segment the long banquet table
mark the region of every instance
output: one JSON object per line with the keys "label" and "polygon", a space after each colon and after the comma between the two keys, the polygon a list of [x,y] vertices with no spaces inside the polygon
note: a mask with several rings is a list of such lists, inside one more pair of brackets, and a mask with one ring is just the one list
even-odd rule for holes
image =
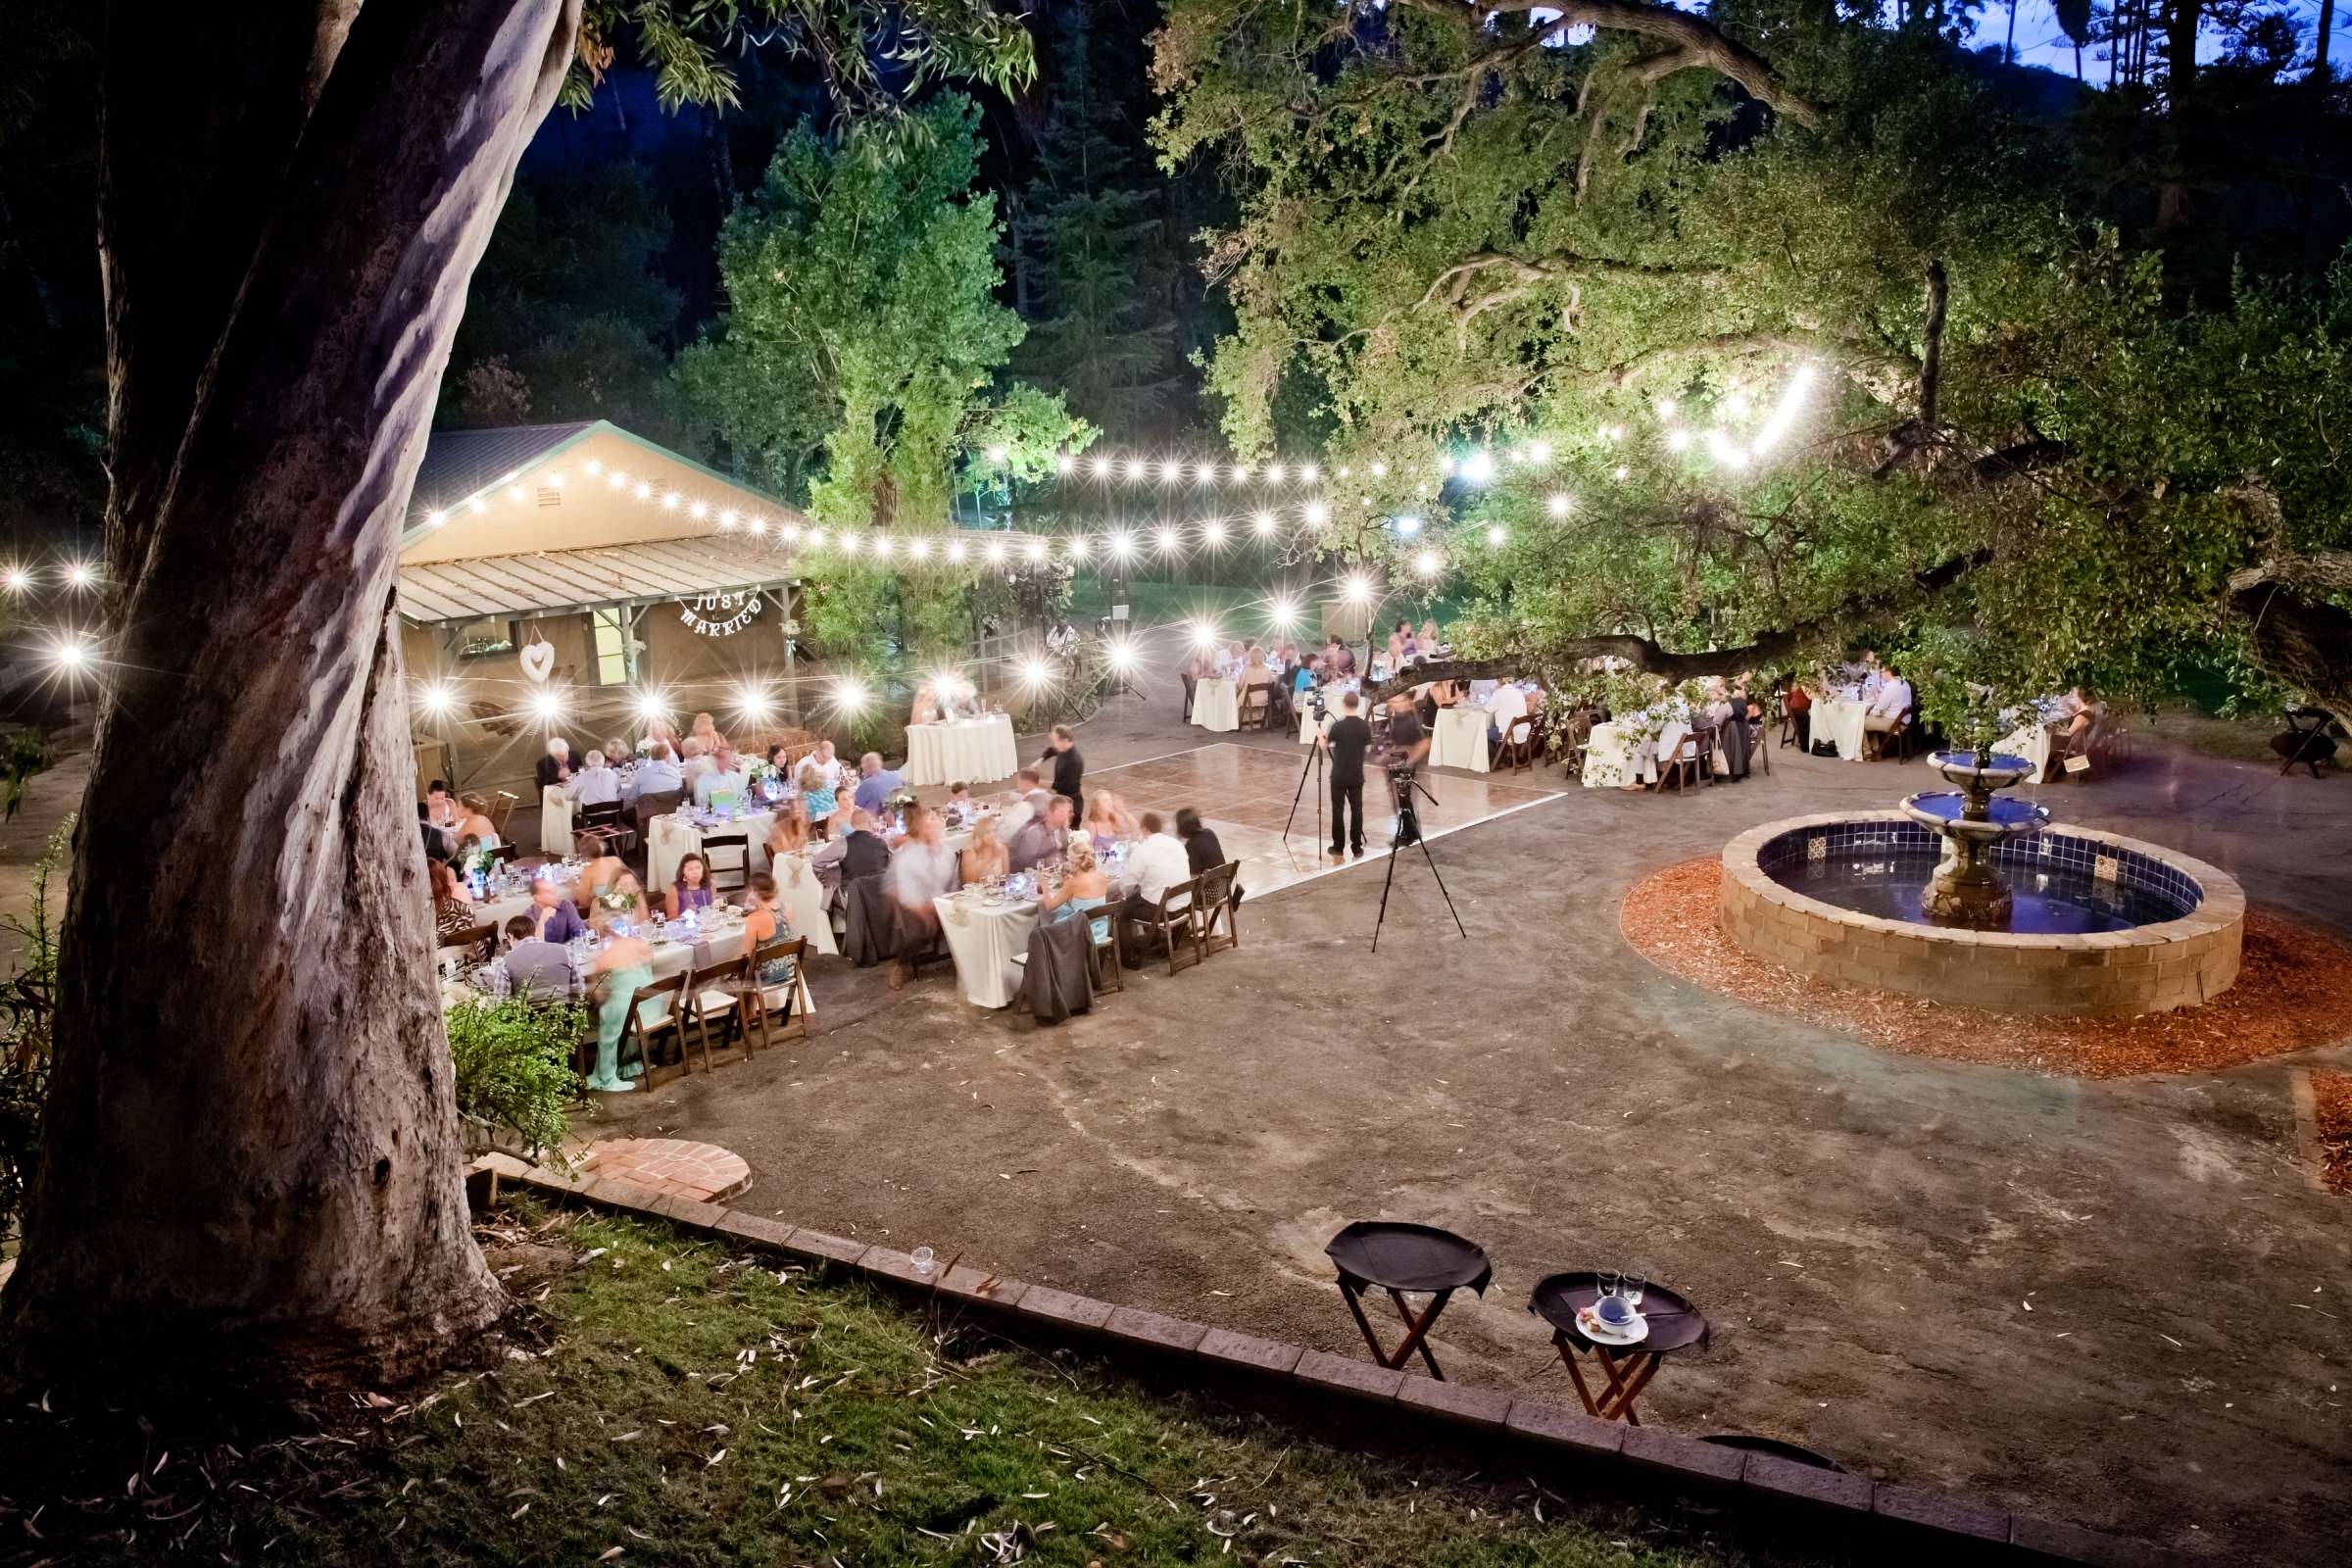
{"label": "long banquet table", "polygon": [[1192,712],[1192,724],[1216,733],[1231,733],[1239,728],[1238,684],[1235,680],[1211,677],[1197,681]]}
{"label": "long banquet table", "polygon": [[1020,766],[1010,715],[999,713],[972,718],[906,726],[907,747],[905,776],[910,785],[937,785],[959,781],[977,784],[1010,777]]}
{"label": "long banquet table", "polygon": [[1587,788],[1622,787],[1635,780],[1638,766],[1641,781],[1654,784],[1659,778],[1657,758],[1674,756],[1690,727],[1681,720],[1669,720],[1660,731],[1655,750],[1643,751],[1636,727],[1609,720],[1593,726],[1589,738],[1582,781]]}

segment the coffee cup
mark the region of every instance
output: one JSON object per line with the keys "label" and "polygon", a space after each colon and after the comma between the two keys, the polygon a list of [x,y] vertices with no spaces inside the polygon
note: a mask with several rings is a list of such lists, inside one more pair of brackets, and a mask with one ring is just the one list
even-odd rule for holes
{"label": "coffee cup", "polygon": [[1613,1327],[1629,1326],[1634,1316],[1632,1309],[1622,1298],[1612,1296],[1600,1298],[1595,1308],[1595,1314],[1603,1322]]}

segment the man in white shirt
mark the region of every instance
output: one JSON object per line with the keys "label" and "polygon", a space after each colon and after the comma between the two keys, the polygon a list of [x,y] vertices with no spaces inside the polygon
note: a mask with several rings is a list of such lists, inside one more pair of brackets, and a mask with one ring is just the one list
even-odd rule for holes
{"label": "man in white shirt", "polygon": [[705,760],[709,765],[693,776],[692,788],[697,806],[708,807],[715,794],[731,792],[740,800],[749,790],[748,772],[730,744],[721,741],[714,756]]}
{"label": "man in white shirt", "polygon": [[714,768],[715,762],[705,754],[702,740],[693,736],[687,736],[680,743],[681,761],[679,770],[682,788],[692,792],[701,777]]}
{"label": "man in white shirt", "polygon": [[1497,686],[1488,702],[1488,710],[1491,715],[1490,741],[1498,741],[1510,735],[1512,724],[1527,714],[1527,695],[1516,683],[1505,682]]}
{"label": "man in white shirt", "polygon": [[1191,880],[1193,873],[1184,844],[1168,831],[1159,813],[1148,810],[1139,821],[1145,837],[1127,853],[1127,873],[1134,885],[1120,911],[1117,933],[1123,959],[1132,967],[1142,967],[1146,959],[1144,927],[1156,919],[1159,903],[1169,887]]}
{"label": "man in white shirt", "polygon": [[591,806],[614,803],[620,799],[621,783],[617,772],[608,764],[605,754],[599,750],[591,750],[585,755],[585,766],[569,778],[563,788],[575,806]]}
{"label": "man in white shirt", "polygon": [[912,971],[905,955],[919,953],[935,941],[939,927],[939,913],[932,900],[955,891],[959,882],[958,858],[944,842],[944,827],[936,811],[917,806],[908,810],[908,837],[894,853],[885,886],[898,909],[901,958],[892,970],[888,981],[893,991],[905,986]]}
{"label": "man in white shirt", "polygon": [[1888,733],[1893,731],[1901,717],[1913,705],[1912,687],[1891,667],[1886,667],[1876,695],[1870,699],[1865,714],[1864,727],[1868,732]]}

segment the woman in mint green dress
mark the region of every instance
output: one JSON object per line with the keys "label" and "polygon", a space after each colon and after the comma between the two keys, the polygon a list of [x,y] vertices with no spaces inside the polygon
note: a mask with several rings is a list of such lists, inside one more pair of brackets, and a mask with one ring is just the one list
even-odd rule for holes
{"label": "woman in mint green dress", "polygon": [[591,930],[602,944],[591,963],[591,994],[597,999],[598,1043],[596,1069],[585,1086],[596,1093],[633,1092],[644,1068],[641,1059],[622,1068],[617,1060],[618,1046],[636,990],[653,982],[651,946],[640,937],[614,929],[612,912],[600,903],[591,910]]}

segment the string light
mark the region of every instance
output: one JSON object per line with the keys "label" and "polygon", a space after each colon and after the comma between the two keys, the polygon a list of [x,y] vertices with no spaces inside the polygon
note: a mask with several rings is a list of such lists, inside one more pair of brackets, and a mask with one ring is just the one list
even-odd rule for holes
{"label": "string light", "polygon": [[1203,526],[1202,535],[1205,542],[1211,548],[1221,548],[1226,541],[1227,531],[1225,523],[1212,521]]}
{"label": "string light", "polygon": [[1424,578],[1434,577],[1441,568],[1441,560],[1435,551],[1423,550],[1415,558],[1415,570]]}
{"label": "string light", "polygon": [[763,719],[771,710],[770,701],[765,691],[747,685],[739,688],[736,694],[736,710],[744,715],[755,720]]}
{"label": "string light", "polygon": [[1155,540],[1161,555],[1174,555],[1180,547],[1180,538],[1176,529],[1169,526],[1162,526],[1156,531]]}
{"label": "string light", "polygon": [[665,694],[649,691],[641,694],[636,706],[638,716],[642,719],[650,721],[664,717],[669,710],[669,701]]}
{"label": "string light", "polygon": [[77,638],[68,637],[60,640],[53,649],[53,659],[60,668],[69,671],[78,671],[87,665],[91,654],[87,644]]}
{"label": "string light", "polygon": [[1530,456],[1533,463],[1542,464],[1549,462],[1552,454],[1552,449],[1549,441],[1538,440],[1530,447]]}
{"label": "string light", "polygon": [[1669,419],[1675,416],[1678,407],[1677,401],[1671,397],[1656,400],[1654,407],[1659,417]]}
{"label": "string light", "polygon": [[1417,533],[1421,525],[1421,518],[1411,515],[1400,515],[1395,519],[1394,527],[1400,536],[1409,537]]}
{"label": "string light", "polygon": [[1664,438],[1668,449],[1678,453],[1687,450],[1690,445],[1691,437],[1689,431],[1679,428],[1668,430]]}
{"label": "string light", "polygon": [[863,687],[854,679],[845,678],[835,681],[831,691],[831,701],[836,710],[846,714],[854,715],[866,706],[869,698]]}
{"label": "string light", "polygon": [[69,564],[64,577],[69,586],[77,590],[84,590],[94,585],[97,575],[94,566],[85,562],[76,561]]}
{"label": "string light", "polygon": [[418,704],[426,713],[435,717],[446,715],[455,706],[455,694],[447,684],[432,681],[419,687],[417,693]]}
{"label": "string light", "polygon": [[1482,486],[1492,481],[1495,470],[1492,454],[1482,449],[1468,456],[1460,465],[1461,477],[1473,484]]}
{"label": "string light", "polygon": [[1253,529],[1259,537],[1269,537],[1274,532],[1275,520],[1272,514],[1261,510],[1253,516]]}
{"label": "string light", "polygon": [[1554,493],[1547,500],[1547,511],[1553,518],[1562,518],[1568,516],[1572,509],[1572,498],[1564,493]]}
{"label": "string light", "polygon": [[1491,525],[1487,531],[1487,542],[1492,546],[1500,546],[1505,542],[1506,536],[1504,528],[1499,525]]}
{"label": "string light", "polygon": [[531,703],[532,710],[541,720],[552,723],[563,715],[563,702],[560,694],[552,690],[543,690],[534,696]]}

